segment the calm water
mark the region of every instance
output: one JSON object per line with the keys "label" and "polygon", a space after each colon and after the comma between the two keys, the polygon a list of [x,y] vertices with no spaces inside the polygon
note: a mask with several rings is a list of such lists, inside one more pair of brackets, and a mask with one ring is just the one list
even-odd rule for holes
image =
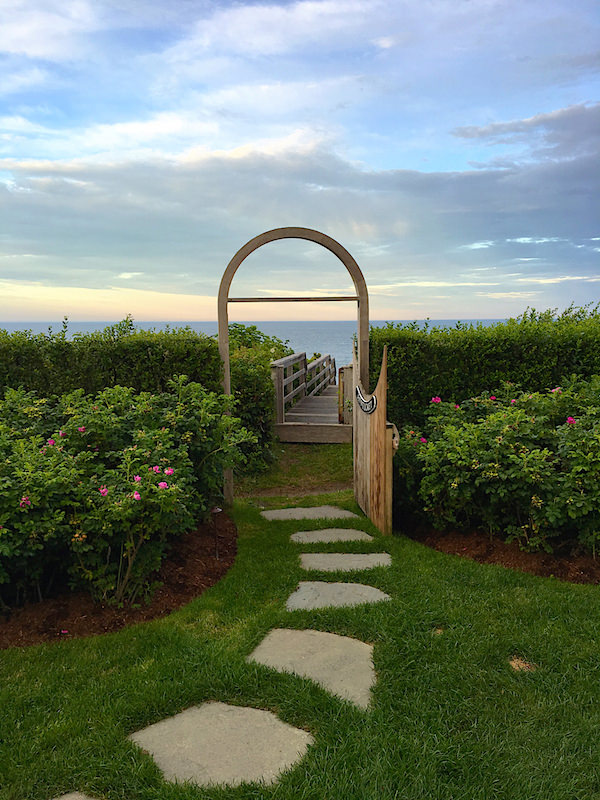
{"label": "calm water", "polygon": [[[337,367],[350,363],[352,358],[352,342],[357,328],[356,321],[258,321],[243,323],[247,325],[255,324],[265,334],[287,340],[294,351],[305,351],[309,359],[315,353],[329,353],[335,356]],[[187,326],[196,331],[212,335],[217,334],[217,321],[192,321],[186,322],[146,321],[140,322],[134,321],[137,328],[159,330],[169,324],[171,328]],[[62,322],[15,322],[5,323],[0,320],[0,327],[8,331],[23,330],[30,330],[36,333],[48,331],[50,325],[55,333],[62,329]],[[100,330],[115,322],[99,321],[68,322],[68,336],[77,332],[84,333]],[[452,327],[458,322],[454,320],[429,320],[430,327],[434,325]],[[489,325],[503,320],[497,319],[480,320],[483,325]],[[371,320],[371,325],[382,326],[386,321]],[[471,322],[475,323],[479,320],[462,320],[467,323]],[[420,320],[419,325],[424,326],[426,321]]]}

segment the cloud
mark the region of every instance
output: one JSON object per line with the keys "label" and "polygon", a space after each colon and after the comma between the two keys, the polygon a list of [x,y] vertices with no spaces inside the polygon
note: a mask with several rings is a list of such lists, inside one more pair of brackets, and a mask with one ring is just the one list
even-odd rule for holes
{"label": "cloud", "polygon": [[456,127],[453,132],[455,136],[465,139],[482,141],[488,144],[525,145],[536,158],[560,158],[571,159],[577,156],[598,153],[600,149],[600,103],[591,104],[581,103],[523,119],[492,123],[482,126],[471,125]]}
{"label": "cloud", "polygon": [[517,278],[518,282],[526,283],[545,284],[555,284],[573,281],[600,282],[600,276],[580,276],[562,275],[564,276],[540,277]]}
{"label": "cloud", "polygon": [[71,58],[82,56],[85,51],[84,40],[85,34],[98,29],[99,25],[94,3],[83,0],[6,0],[0,7],[0,52],[25,55],[31,58],[44,59],[51,61],[67,61]]}

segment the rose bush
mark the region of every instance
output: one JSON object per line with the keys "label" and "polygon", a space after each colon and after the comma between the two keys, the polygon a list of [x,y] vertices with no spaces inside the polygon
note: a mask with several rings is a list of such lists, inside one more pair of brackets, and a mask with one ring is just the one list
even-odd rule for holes
{"label": "rose bush", "polygon": [[464,400],[459,403],[433,398],[425,414],[426,420],[423,430],[404,428],[395,468],[395,490],[402,495],[400,510],[404,515],[422,513],[438,527],[483,528],[491,534],[518,540],[523,548],[551,550],[551,540],[572,540],[595,553],[600,537],[600,376],[595,376],[588,381],[577,379],[544,392],[523,392],[510,383],[504,383],[501,389]]}
{"label": "rose bush", "polygon": [[74,588],[88,587],[97,599],[114,602],[130,601],[151,590],[151,575],[159,566],[171,540],[192,527],[220,496],[223,470],[243,461],[240,445],[257,439],[234,417],[226,414],[234,400],[208,391],[180,376],[168,382],[168,391],[153,394],[115,385],[91,396],[79,389],[54,399],[39,398],[32,392],[8,389],[0,405],[0,586],[4,604],[17,602],[34,591],[39,598],[59,582],[67,582]]}

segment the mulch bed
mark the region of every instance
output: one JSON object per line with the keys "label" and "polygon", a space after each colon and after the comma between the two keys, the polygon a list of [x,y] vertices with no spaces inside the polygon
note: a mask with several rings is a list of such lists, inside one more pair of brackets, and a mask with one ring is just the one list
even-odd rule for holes
{"label": "mulch bed", "polygon": [[438,551],[471,559],[483,564],[495,564],[544,577],[553,577],[565,581],[582,584],[600,584],[600,558],[595,559],[592,555],[579,553],[576,547],[564,546],[561,550],[556,547],[553,555],[542,552],[527,553],[521,550],[517,542],[507,543],[480,532],[463,533],[454,531],[442,532],[429,529],[416,529],[409,533],[410,537]]}
{"label": "mulch bed", "polygon": [[149,604],[142,604],[137,608],[126,607],[120,608],[95,603],[88,593],[66,594],[29,604],[12,612],[8,618],[0,616],[0,649],[16,646],[23,646],[113,632],[128,625],[164,616],[202,594],[206,589],[218,582],[233,564],[237,549],[237,530],[234,523],[225,513],[220,513],[217,522],[218,559],[215,555],[215,538],[213,526],[210,522],[177,539],[168,558],[163,564],[157,578],[163,584],[155,592]]}

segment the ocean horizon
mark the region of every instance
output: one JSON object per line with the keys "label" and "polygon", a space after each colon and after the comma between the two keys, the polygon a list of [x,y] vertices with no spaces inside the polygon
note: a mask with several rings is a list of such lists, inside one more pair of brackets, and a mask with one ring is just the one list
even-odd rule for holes
{"label": "ocean horizon", "polygon": [[[309,361],[313,353],[330,354],[336,359],[337,368],[352,362],[352,342],[357,330],[357,320],[316,321],[258,320],[242,322],[246,325],[254,325],[265,334],[277,337],[285,341],[297,352],[306,352]],[[139,321],[133,320],[135,327],[143,330],[188,327],[195,331],[210,335],[217,335],[217,321]],[[405,324],[415,321],[421,327],[425,326],[454,327],[457,323],[491,325],[505,320],[499,319],[474,319],[370,320],[371,325],[377,327],[384,325],[388,322]],[[46,333],[50,329],[55,333],[62,331],[62,321],[18,321],[4,322],[0,321],[0,329],[10,332],[21,330],[30,330],[33,334]],[[102,330],[107,326],[116,324],[119,320],[72,321],[68,319],[67,339],[77,333],[89,333]]]}

